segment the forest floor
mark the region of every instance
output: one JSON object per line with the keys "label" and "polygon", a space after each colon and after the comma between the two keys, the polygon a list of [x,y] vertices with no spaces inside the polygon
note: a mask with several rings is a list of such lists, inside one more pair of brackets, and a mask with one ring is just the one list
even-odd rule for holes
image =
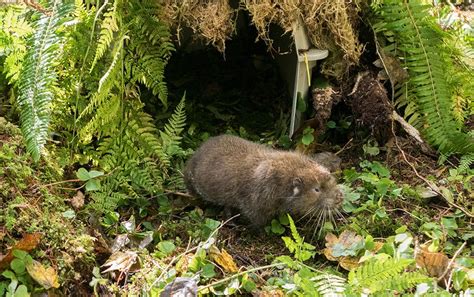
{"label": "forest floor", "polygon": [[[413,266],[409,270],[412,278],[398,292],[424,290],[416,284],[428,283],[426,277],[438,278],[440,287],[455,292],[466,290],[473,285],[473,170],[456,168],[454,157],[439,163],[437,155],[424,153],[419,145],[407,136],[388,136],[380,145],[366,128],[357,126],[351,114],[342,108],[338,113],[339,118],[331,118],[326,132],[314,141],[314,151],[333,151],[341,158],[341,170],[335,173],[345,190],[344,217],[320,225],[321,232],[314,232],[315,225],[296,221],[296,230],[288,217],[275,218],[269,226],[257,234],[237,220],[228,220],[220,210],[187,196],[184,189],[167,189],[165,196],[143,198],[151,202],[143,215],[132,208],[122,208],[99,219],[84,211],[89,197],[83,193],[83,182],[75,177],[76,167],[65,169],[53,151],[37,164],[31,162],[25,151],[19,129],[0,117],[0,203],[2,207],[0,233],[0,268],[9,267],[10,272],[2,275],[10,281],[0,281],[0,292],[7,292],[15,279],[28,286],[30,292],[84,296],[94,293],[101,296],[146,294],[156,296],[175,279],[174,292],[197,291],[202,294],[232,294],[262,296],[282,296],[292,293],[323,293],[323,283],[316,276],[324,271],[335,291],[348,285],[359,291],[354,275],[346,280],[347,271],[357,269],[364,261],[386,257],[410,259],[402,269],[415,262],[425,272],[421,274]],[[216,56],[180,57],[178,53],[173,57],[168,75],[171,97],[179,98],[185,90],[187,94],[187,131],[182,145],[193,150],[209,135],[229,133],[280,148],[305,147],[300,138],[291,145],[287,136],[288,110],[284,86],[274,67],[265,61],[258,66],[252,61],[235,59],[223,68]],[[362,275],[372,283],[363,285],[376,291],[381,280]],[[184,76],[178,71],[184,64],[190,76]],[[403,278],[399,270],[389,277]],[[444,290],[431,287],[441,297]],[[147,104],[148,112],[153,113],[153,106]],[[27,251],[30,256],[14,250]]]}

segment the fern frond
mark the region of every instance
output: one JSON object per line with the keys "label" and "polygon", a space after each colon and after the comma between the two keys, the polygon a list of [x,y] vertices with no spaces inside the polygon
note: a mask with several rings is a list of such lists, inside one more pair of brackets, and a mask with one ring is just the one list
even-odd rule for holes
{"label": "fern frond", "polygon": [[348,276],[349,292],[352,293],[368,293],[368,292],[372,293],[395,290],[403,291],[419,283],[425,282],[430,280],[430,278],[418,272],[403,272],[414,261],[409,259],[388,259],[384,261],[380,260],[376,260],[368,262],[354,270],[350,271]]}
{"label": "fern frond", "polygon": [[118,1],[114,1],[114,6],[110,7],[108,11],[104,13],[104,18],[101,27],[100,35],[99,39],[97,43],[96,53],[89,71],[92,71],[96,64],[98,60],[102,58],[106,51],[111,45],[114,38],[114,33],[119,30],[117,23],[117,5]]}
{"label": "fern frond", "polygon": [[474,153],[472,154],[467,154],[461,157],[459,165],[456,169],[460,172],[467,172],[471,167],[474,163]]}
{"label": "fern frond", "polygon": [[10,84],[14,84],[18,80],[21,70],[24,57],[26,53],[26,37],[30,35],[33,31],[33,29],[29,23],[24,19],[21,13],[21,10],[13,6],[10,6],[4,10],[0,10],[0,56],[6,56],[3,67],[4,67],[3,71]]}
{"label": "fern frond", "polygon": [[57,50],[60,42],[60,38],[56,31],[64,18],[71,10],[72,6],[63,4],[60,0],[50,1],[48,9],[52,12],[51,16],[40,14],[37,20],[33,22],[33,26],[36,30],[28,42],[28,48],[18,82],[19,97],[17,98],[20,111],[21,126],[28,151],[36,161],[40,159],[41,152],[46,142],[48,135],[48,129],[50,118],[50,107],[53,96],[53,88],[56,83],[56,73],[54,67],[54,60],[57,55]]}
{"label": "fern frond", "polygon": [[129,58],[127,59],[126,68],[129,74],[131,82],[141,82],[152,91],[154,95],[158,95],[159,99],[166,107],[167,103],[167,88],[164,79],[164,74],[165,66],[174,48],[171,41],[171,37],[168,26],[157,17],[157,12],[160,7],[156,1],[143,1],[137,2],[133,1],[129,1],[125,7],[130,12],[131,18],[127,20],[130,30],[134,32],[140,32],[143,34],[136,34],[132,37],[128,46],[128,52]]}
{"label": "fern frond", "polygon": [[164,150],[168,156],[181,155],[185,152],[180,148],[182,137],[180,135],[184,129],[185,125],[186,118],[185,107],[185,94],[177,106],[168,123],[164,127],[164,131],[160,131],[160,135],[163,143]]}
{"label": "fern frond", "polygon": [[310,279],[314,282],[314,286],[318,292],[322,296],[331,296],[335,297],[344,296],[344,292],[346,289],[346,279],[343,278],[336,275],[330,274],[328,273],[324,273]]}
{"label": "fern frond", "polygon": [[[425,5],[420,1],[410,1],[384,0],[376,12],[379,18],[378,22],[374,25],[375,32],[383,32],[389,40],[393,40],[395,45],[387,48],[392,54],[401,58],[409,73],[410,79],[405,83],[397,86],[396,95],[398,102],[406,106],[405,115],[410,123],[415,123],[430,143],[438,147],[441,152],[448,153],[460,153],[464,154],[474,152],[474,139],[458,129],[458,125],[452,111],[452,99],[453,91],[449,84],[446,76],[445,65],[453,65],[449,50],[444,46],[442,40],[448,38],[441,29],[437,26],[436,21],[429,13],[430,6]],[[417,118],[409,119],[416,114]]]}
{"label": "fern frond", "polygon": [[[107,100],[110,96],[111,90],[118,79],[120,72],[121,67],[120,66],[119,60],[122,56],[123,38],[117,44],[114,50],[113,55],[113,59],[106,72],[99,80],[99,85],[98,89],[94,94],[91,99],[89,103],[80,114],[78,120],[85,116],[89,114],[94,110],[103,105]],[[84,134],[84,131],[81,132]]]}

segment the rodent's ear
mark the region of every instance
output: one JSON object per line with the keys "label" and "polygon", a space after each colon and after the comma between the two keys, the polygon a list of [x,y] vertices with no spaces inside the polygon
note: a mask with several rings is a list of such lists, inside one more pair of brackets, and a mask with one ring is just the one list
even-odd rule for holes
{"label": "rodent's ear", "polygon": [[304,186],[303,185],[303,180],[299,177],[295,177],[293,180],[293,186],[298,187]]}
{"label": "rodent's ear", "polygon": [[303,188],[303,180],[301,178],[297,177],[296,176],[293,180],[293,197],[297,196],[302,192]]}

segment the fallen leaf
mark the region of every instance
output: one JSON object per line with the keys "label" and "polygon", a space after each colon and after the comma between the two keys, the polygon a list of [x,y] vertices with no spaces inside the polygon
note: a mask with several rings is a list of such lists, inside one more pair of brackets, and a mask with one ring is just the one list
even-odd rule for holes
{"label": "fallen leaf", "polygon": [[219,265],[223,270],[227,272],[234,273],[238,271],[238,269],[231,255],[227,253],[223,248],[221,252],[217,247],[213,246],[212,246],[209,251],[209,255],[211,259]]}
{"label": "fallen leaf", "polygon": [[435,277],[440,277],[444,272],[449,264],[449,258],[445,254],[437,252],[429,252],[428,247],[425,245],[421,247],[420,251],[416,257],[416,264],[422,268],[426,269],[429,275]]}
{"label": "fallen leaf", "polygon": [[161,292],[160,297],[192,297],[197,296],[198,289],[197,284],[195,280],[191,278],[182,277],[178,277],[170,283],[166,285],[163,292]]}
{"label": "fallen leaf", "polygon": [[71,205],[77,210],[77,209],[81,209],[84,205],[84,200],[85,196],[84,195],[81,191],[77,191],[76,195],[72,198],[70,200]]}
{"label": "fallen leaf", "polygon": [[51,288],[59,288],[58,276],[54,268],[52,267],[45,268],[40,262],[33,260],[31,264],[27,265],[26,268],[30,276],[38,283],[47,290]]}
{"label": "fallen leaf", "polygon": [[[360,261],[360,257],[357,257],[358,252],[364,247],[364,239],[355,233],[355,232],[344,230],[339,237],[331,233],[328,233],[325,238],[326,242],[326,247],[323,251],[323,253],[329,261],[337,261],[341,267],[349,271],[360,266],[359,259]],[[376,253],[384,244],[380,242],[376,242],[372,253]]]}
{"label": "fallen leaf", "polygon": [[118,235],[117,235],[112,244],[111,251],[114,253],[120,250],[121,249],[130,242],[130,240],[128,236],[128,234],[120,234]]}
{"label": "fallen leaf", "polygon": [[116,270],[123,272],[125,272],[129,271],[132,266],[136,263],[137,263],[138,255],[136,252],[130,251],[120,252],[120,251],[112,254],[109,258],[102,266],[103,267],[110,267],[103,271],[103,273],[104,273]]}
{"label": "fallen leaf", "polygon": [[359,259],[358,257],[352,257],[346,256],[338,259],[340,266],[348,271],[349,271],[356,268],[360,266]]}
{"label": "fallen leaf", "polygon": [[354,232],[346,230],[341,233],[341,234],[338,238],[330,232],[326,237],[326,248],[329,249],[328,254],[335,258],[345,256],[356,256],[359,251],[364,247],[364,240],[362,236],[358,235]]}
{"label": "fallen leaf", "polygon": [[40,233],[34,233],[30,234],[25,234],[21,240],[16,243],[0,261],[0,270],[1,270],[7,267],[14,258],[13,251],[14,250],[22,250],[28,252],[34,249],[38,245],[40,241],[41,235]]}

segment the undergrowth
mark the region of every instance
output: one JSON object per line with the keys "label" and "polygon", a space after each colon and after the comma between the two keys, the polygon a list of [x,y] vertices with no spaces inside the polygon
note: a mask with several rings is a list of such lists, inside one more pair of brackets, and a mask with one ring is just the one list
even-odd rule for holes
{"label": "undergrowth", "polygon": [[[469,95],[465,73],[457,70],[464,65],[446,52],[451,46],[438,43],[442,39],[451,42],[434,24],[425,7],[406,2],[383,1],[375,10],[379,22],[373,27],[387,38],[384,50],[403,58],[411,78],[406,83],[393,84],[398,106],[428,140],[446,154],[463,153],[459,167],[428,168],[425,176],[427,181],[438,184],[442,197],[408,173],[405,165],[388,166],[390,159],[401,160],[400,154],[393,154],[393,146],[380,147],[368,136],[362,136],[346,118],[328,122],[327,140],[334,132],[350,134],[359,148],[331,147],[343,154],[350,150],[355,156],[345,158],[344,170],[336,173],[343,183],[345,219],[325,222],[317,232],[288,216],[276,217],[263,233],[255,234],[231,221],[221,222],[215,208],[203,206],[184,192],[181,169],[192,151],[212,134],[229,133],[277,147],[308,147],[316,142],[313,128],[306,128],[294,143],[286,136],[288,117],[275,98],[282,95],[264,85],[256,77],[271,77],[271,85],[282,85],[274,68],[257,64],[262,61],[252,60],[243,86],[252,89],[253,106],[243,107],[242,93],[222,91],[237,83],[224,72],[215,71],[209,82],[177,73],[171,80],[174,93],[169,96],[164,73],[174,49],[170,30],[161,17],[162,8],[157,1],[68,1],[50,0],[0,7],[1,107],[6,106],[11,119],[19,118],[22,131],[0,117],[0,234],[2,253],[0,260],[0,295],[61,294],[155,296],[187,289],[203,295],[262,294],[301,296],[341,296],[413,294],[441,297],[452,292],[469,294],[474,264],[471,258],[472,224],[472,136],[463,126],[473,109],[466,101]],[[338,30],[340,23],[331,24],[328,31],[339,32],[335,43],[345,50],[349,64],[358,61],[362,50],[352,30],[348,5],[338,1],[339,9],[333,12],[327,4],[320,6],[326,19],[313,24],[317,32],[334,19],[342,18],[344,32]],[[197,99],[179,89],[189,80],[202,96]],[[447,73],[459,73],[452,85],[442,67],[451,64]],[[413,157],[419,168],[433,164]],[[255,2],[246,1],[255,21]],[[228,81],[224,87],[213,81],[221,76]],[[254,126],[239,122],[238,111]],[[267,18],[257,24],[259,30],[265,30]]]}

